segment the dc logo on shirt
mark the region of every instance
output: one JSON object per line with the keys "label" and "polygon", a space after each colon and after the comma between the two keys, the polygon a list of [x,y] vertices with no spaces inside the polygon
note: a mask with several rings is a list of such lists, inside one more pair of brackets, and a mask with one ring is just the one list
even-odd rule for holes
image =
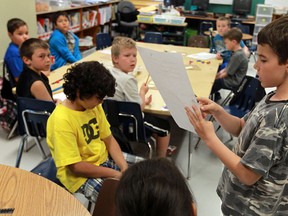
{"label": "dc logo on shirt", "polygon": [[92,118],[94,119],[91,119],[88,123],[81,126],[86,143],[88,144],[94,139],[100,138],[99,137],[99,126],[97,122],[96,118]]}

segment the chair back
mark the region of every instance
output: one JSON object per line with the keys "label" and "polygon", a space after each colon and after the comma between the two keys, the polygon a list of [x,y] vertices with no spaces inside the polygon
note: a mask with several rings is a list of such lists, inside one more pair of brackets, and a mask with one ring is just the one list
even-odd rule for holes
{"label": "chair back", "polygon": [[132,37],[133,35],[133,31],[136,30],[135,39],[137,39],[138,35],[138,27],[137,16],[139,13],[140,12],[136,10],[134,5],[132,2],[128,1],[120,1],[118,5],[117,4],[116,20],[118,24],[117,28],[116,29],[117,32],[123,34],[128,37]]}
{"label": "chair back", "polygon": [[49,116],[53,111],[55,107],[55,103],[48,101],[39,100],[30,98],[18,97],[17,100],[18,122],[18,127],[19,133],[21,136],[25,134],[29,135],[30,136],[34,136],[46,137],[46,126],[47,120]]}
{"label": "chair back", "polygon": [[[142,142],[146,142],[147,139],[145,129],[144,121],[141,109],[141,107],[138,103],[134,102],[122,101],[118,101],[109,99],[105,99],[102,105],[107,115],[107,118],[111,125],[119,123],[121,126],[125,135],[132,141]],[[113,114],[114,115],[110,114],[113,112],[114,113],[118,113],[118,118]],[[116,109],[115,107],[116,104]],[[110,108],[113,107],[115,108]],[[114,109],[113,111],[111,110]]]}
{"label": "chair back", "polygon": [[252,110],[256,103],[260,101],[266,94],[265,90],[261,85],[260,81],[257,78],[249,76],[246,76],[243,80],[241,84],[233,97],[230,102],[229,105],[224,107],[228,112],[233,115],[241,118],[242,117],[247,113]]}
{"label": "chair back", "polygon": [[205,35],[204,31],[205,33],[205,31],[209,31],[214,29],[214,25],[213,22],[207,21],[202,21],[199,26],[199,30],[198,34],[201,35]]}
{"label": "chair back", "polygon": [[107,33],[98,33],[96,36],[96,50],[101,50],[111,46],[112,44],[111,36]]}
{"label": "chair back", "polygon": [[146,32],[144,38],[144,42],[152,43],[161,44],[163,43],[163,38],[161,33],[157,32]]}
{"label": "chair back", "polygon": [[104,181],[99,192],[99,194],[96,201],[92,216],[116,216],[115,196],[117,187],[118,187],[119,181],[119,180],[111,178],[108,178],[104,180]]}
{"label": "chair back", "polygon": [[194,36],[190,36],[188,40],[188,46],[191,47],[208,48],[209,46],[209,38],[208,36],[200,35],[192,35]]}

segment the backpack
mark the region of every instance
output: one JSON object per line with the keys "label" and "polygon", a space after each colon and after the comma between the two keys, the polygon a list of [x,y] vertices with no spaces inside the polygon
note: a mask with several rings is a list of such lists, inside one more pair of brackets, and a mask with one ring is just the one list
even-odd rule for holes
{"label": "backpack", "polygon": [[[17,120],[17,105],[15,101],[8,99],[2,98],[1,94],[0,96],[0,124],[2,128],[8,132],[10,132],[13,126]],[[0,93],[1,91],[3,86],[4,80],[4,78],[0,77]]]}

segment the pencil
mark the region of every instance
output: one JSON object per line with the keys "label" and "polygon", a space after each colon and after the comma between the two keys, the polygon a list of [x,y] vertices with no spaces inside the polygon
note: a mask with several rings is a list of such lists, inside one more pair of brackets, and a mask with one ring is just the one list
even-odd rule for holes
{"label": "pencil", "polygon": [[145,84],[147,85],[148,81],[150,77],[150,74],[149,74],[146,80]]}
{"label": "pencil", "polygon": [[56,82],[51,83],[51,85],[54,84],[58,83],[64,79],[62,77],[61,79],[54,81]]}

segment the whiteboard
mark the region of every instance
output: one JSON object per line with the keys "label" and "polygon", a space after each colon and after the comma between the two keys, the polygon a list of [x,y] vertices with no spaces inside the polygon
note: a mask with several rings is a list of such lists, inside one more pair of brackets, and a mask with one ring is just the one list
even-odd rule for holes
{"label": "whiteboard", "polygon": [[274,7],[288,7],[288,1],[286,0],[265,0],[265,4],[268,5],[272,5]]}
{"label": "whiteboard", "polygon": [[228,5],[232,5],[233,1],[234,0],[210,0],[209,3],[212,4],[221,4]]}

